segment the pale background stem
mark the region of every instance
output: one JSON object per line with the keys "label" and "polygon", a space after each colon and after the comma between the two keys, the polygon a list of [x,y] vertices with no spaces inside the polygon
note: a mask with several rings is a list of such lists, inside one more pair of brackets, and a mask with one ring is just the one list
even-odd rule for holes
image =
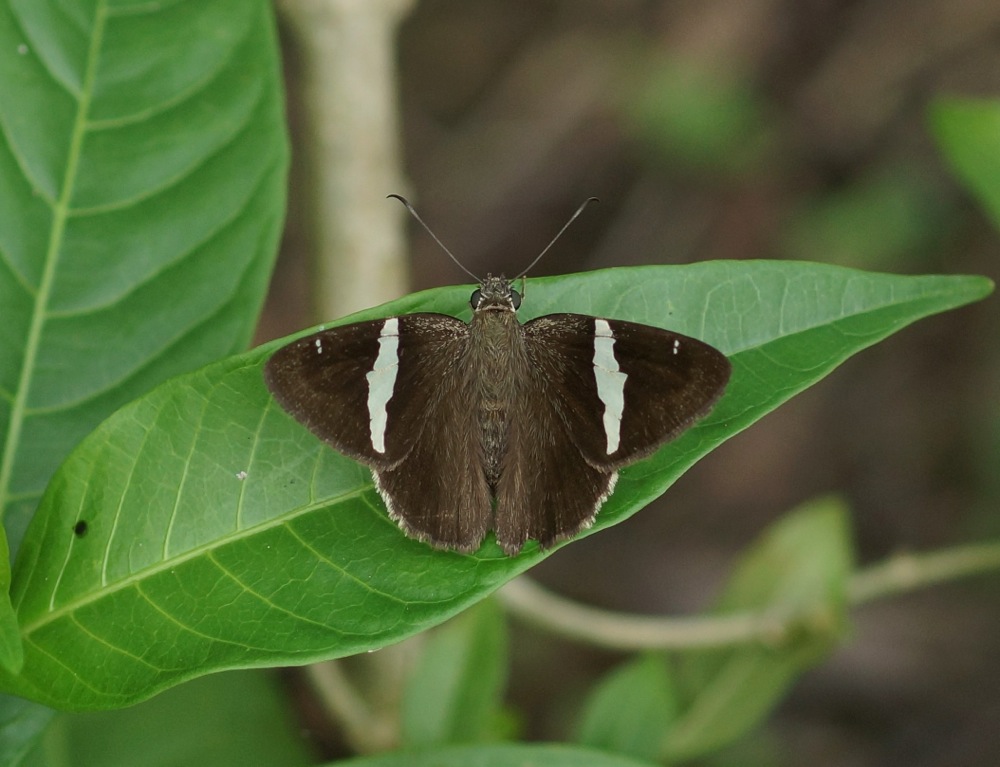
{"label": "pale background stem", "polygon": [[327,320],[399,297],[407,292],[409,279],[403,224],[405,211],[384,198],[390,193],[406,193],[401,167],[397,86],[395,67],[395,35],[413,0],[281,0],[279,8],[292,34],[302,65],[301,85],[306,124],[302,153],[309,169],[311,233],[315,263],[313,298],[318,318]]}
{"label": "pale background stem", "polygon": [[[407,192],[401,168],[395,41],[398,25],[412,5],[412,0],[280,0],[278,7],[302,66],[299,99],[304,107],[305,127],[299,148],[308,168],[306,201],[313,265],[312,296],[315,319],[325,321],[396,298],[408,292],[409,275],[404,226],[405,210],[385,195]],[[400,693],[415,650],[408,642],[365,656],[351,664],[353,675],[340,660],[310,666],[309,678],[330,717],[341,725],[345,739],[356,753],[373,753],[397,746]]]}
{"label": "pale background stem", "polygon": [[[750,642],[772,642],[780,639],[801,615],[778,614],[770,611],[669,618],[617,613],[579,604],[550,592],[524,577],[505,585],[497,594],[511,614],[543,630],[589,644],[622,651],[649,650],[677,650],[738,645]],[[879,599],[968,576],[1000,570],[1000,542],[960,546],[922,554],[900,554],[855,573],[847,584],[848,604],[857,606]]]}

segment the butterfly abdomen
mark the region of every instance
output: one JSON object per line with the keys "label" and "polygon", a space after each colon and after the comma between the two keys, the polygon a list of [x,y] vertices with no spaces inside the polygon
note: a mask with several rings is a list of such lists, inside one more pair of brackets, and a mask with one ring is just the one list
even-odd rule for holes
{"label": "butterfly abdomen", "polygon": [[512,310],[498,308],[474,316],[470,326],[469,359],[479,395],[478,417],[484,460],[484,473],[493,494],[502,473],[504,455],[507,453],[513,402],[516,395],[517,376],[528,366],[519,324]]}

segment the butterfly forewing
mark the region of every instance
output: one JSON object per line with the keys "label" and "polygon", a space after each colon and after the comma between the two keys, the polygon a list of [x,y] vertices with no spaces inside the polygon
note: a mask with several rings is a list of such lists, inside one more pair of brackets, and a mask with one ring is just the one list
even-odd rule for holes
{"label": "butterfly forewing", "polygon": [[699,340],[658,328],[619,320],[607,320],[583,315],[563,314],[544,316],[523,325],[529,355],[547,389],[546,396],[566,426],[574,445],[592,465],[610,470],[647,456],[707,414],[724,390],[732,368],[725,355]]}
{"label": "butterfly forewing", "polygon": [[467,350],[469,325],[447,315],[415,314],[334,328],[305,337],[278,350],[265,365],[265,382],[283,408],[335,449],[371,467],[380,493],[392,517],[414,536],[449,547],[467,550],[478,546],[489,527],[492,513],[489,489],[483,477],[477,427],[472,410],[445,406],[471,397]]}
{"label": "butterfly forewing", "polygon": [[622,416],[620,448],[607,457],[619,466],[647,456],[666,442],[674,439],[708,413],[723,394],[731,373],[731,364],[723,354],[711,346],[691,337],[653,327],[622,321],[606,320],[614,335],[614,352],[625,378],[624,396],[627,403]]}
{"label": "butterfly forewing", "polygon": [[378,320],[329,329],[297,340],[281,348],[270,357],[264,371],[266,384],[281,406],[314,433],[339,451],[353,458],[367,462],[381,458],[373,449],[370,434],[365,376],[373,367],[380,348],[380,332],[385,320]]}

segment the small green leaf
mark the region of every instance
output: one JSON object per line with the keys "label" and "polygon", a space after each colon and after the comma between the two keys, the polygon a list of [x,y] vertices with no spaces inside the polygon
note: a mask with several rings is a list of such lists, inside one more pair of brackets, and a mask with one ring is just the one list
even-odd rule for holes
{"label": "small green leaf", "polygon": [[626,757],[583,748],[556,744],[496,744],[475,746],[456,746],[395,752],[382,755],[337,762],[335,767],[606,767],[655,767],[654,763],[636,761]]}
{"label": "small green leaf", "polygon": [[637,135],[665,160],[678,166],[733,173],[745,172],[763,160],[773,142],[769,132],[765,104],[750,82],[737,79],[726,73],[683,60],[655,62],[645,70],[649,73],[626,105],[628,121]]}
{"label": "small green leaf", "polygon": [[51,722],[56,712],[37,703],[13,696],[0,694],[0,764],[4,767],[15,767],[21,764],[27,754],[32,750]]}
{"label": "small green leaf", "polygon": [[846,622],[846,587],[853,565],[847,510],[838,500],[824,499],[798,509],[772,527],[744,557],[715,611],[722,613],[765,610],[787,622],[788,632],[769,646],[745,646],[730,650],[700,651],[684,658],[682,679],[691,699],[678,721],[665,738],[666,754],[670,759],[687,759],[714,751],[750,730],[764,718],[802,671],[820,661],[840,641]]}
{"label": "small green leaf", "polygon": [[939,185],[907,173],[892,171],[861,179],[851,185],[819,197],[808,196],[787,225],[781,249],[790,259],[806,257],[824,262],[866,268],[889,268],[900,263],[913,264],[923,253],[939,251],[941,242],[950,232],[949,211],[936,194]]}
{"label": "small green leaf", "polygon": [[404,689],[401,720],[402,744],[407,747],[454,744],[497,739],[496,726],[500,718],[502,698],[507,674],[507,630],[504,614],[492,600],[487,600],[449,621],[428,637],[420,659]]}
{"label": "small green leaf", "polygon": [[[12,598],[22,629],[26,660],[20,676],[0,673],[3,688],[61,708],[102,708],[128,705],[187,678],[223,668],[302,663],[375,649],[443,622],[548,555],[530,543],[518,557],[506,557],[491,539],[473,556],[439,551],[405,537],[387,515],[364,468],[332,451],[278,408],[263,385],[261,367],[280,341],[171,380],[115,414],[79,445],[50,483],[15,564]],[[524,315],[576,311],[665,326],[706,340],[730,355],[735,371],[726,395],[708,418],[648,459],[625,469],[588,535],[628,517],[660,494],[696,460],[835,368],[841,361],[919,318],[976,300],[992,290],[990,281],[975,277],[901,277],[804,263],[720,262],[678,267],[643,267],[533,280]],[[415,295],[349,318],[355,320],[426,309],[468,317],[469,287],[452,287]],[[88,524],[85,537],[73,534],[80,522]]]}
{"label": "small green leaf", "polygon": [[654,761],[661,757],[664,734],[670,728],[678,711],[678,702],[670,670],[663,656],[651,654],[631,661],[611,673],[594,689],[585,705],[576,738],[583,745]]}
{"label": "small green leaf", "polygon": [[771,607],[791,613],[816,606],[839,606],[845,599],[846,581],[853,567],[852,547],[849,530],[849,510],[836,498],[824,498],[809,503],[793,511],[766,531],[764,537],[745,553],[717,608],[721,612]]}
{"label": "small green leaf", "polygon": [[1000,227],[1000,101],[950,98],[936,100],[931,112],[931,124],[939,144],[957,174],[974,194],[978,196],[996,224]]}
{"label": "small green leaf", "polygon": [[206,677],[178,687],[139,705],[118,711],[81,714],[65,714],[58,717],[23,767],[39,767],[100,765],[104,767],[134,767],[138,765],[210,765],[214,767],[244,767],[248,765],[280,765],[284,767],[312,765],[315,761],[302,737],[299,725],[290,714],[287,698],[273,677],[263,672],[233,672]]}

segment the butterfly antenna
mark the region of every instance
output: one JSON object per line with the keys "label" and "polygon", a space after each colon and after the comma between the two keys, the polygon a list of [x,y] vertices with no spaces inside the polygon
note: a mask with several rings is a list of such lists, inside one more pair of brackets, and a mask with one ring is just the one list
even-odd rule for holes
{"label": "butterfly antenna", "polygon": [[513,279],[523,279],[528,272],[532,269],[551,248],[555,243],[590,203],[600,201],[595,197],[590,197],[583,202],[567,221],[551,241],[519,275]]}
{"label": "butterfly antenna", "polygon": [[463,265],[441,241],[419,215],[409,201],[400,195],[396,194],[389,194],[386,199],[393,198],[401,202],[409,212],[448,256],[467,274],[477,282],[483,281]]}

